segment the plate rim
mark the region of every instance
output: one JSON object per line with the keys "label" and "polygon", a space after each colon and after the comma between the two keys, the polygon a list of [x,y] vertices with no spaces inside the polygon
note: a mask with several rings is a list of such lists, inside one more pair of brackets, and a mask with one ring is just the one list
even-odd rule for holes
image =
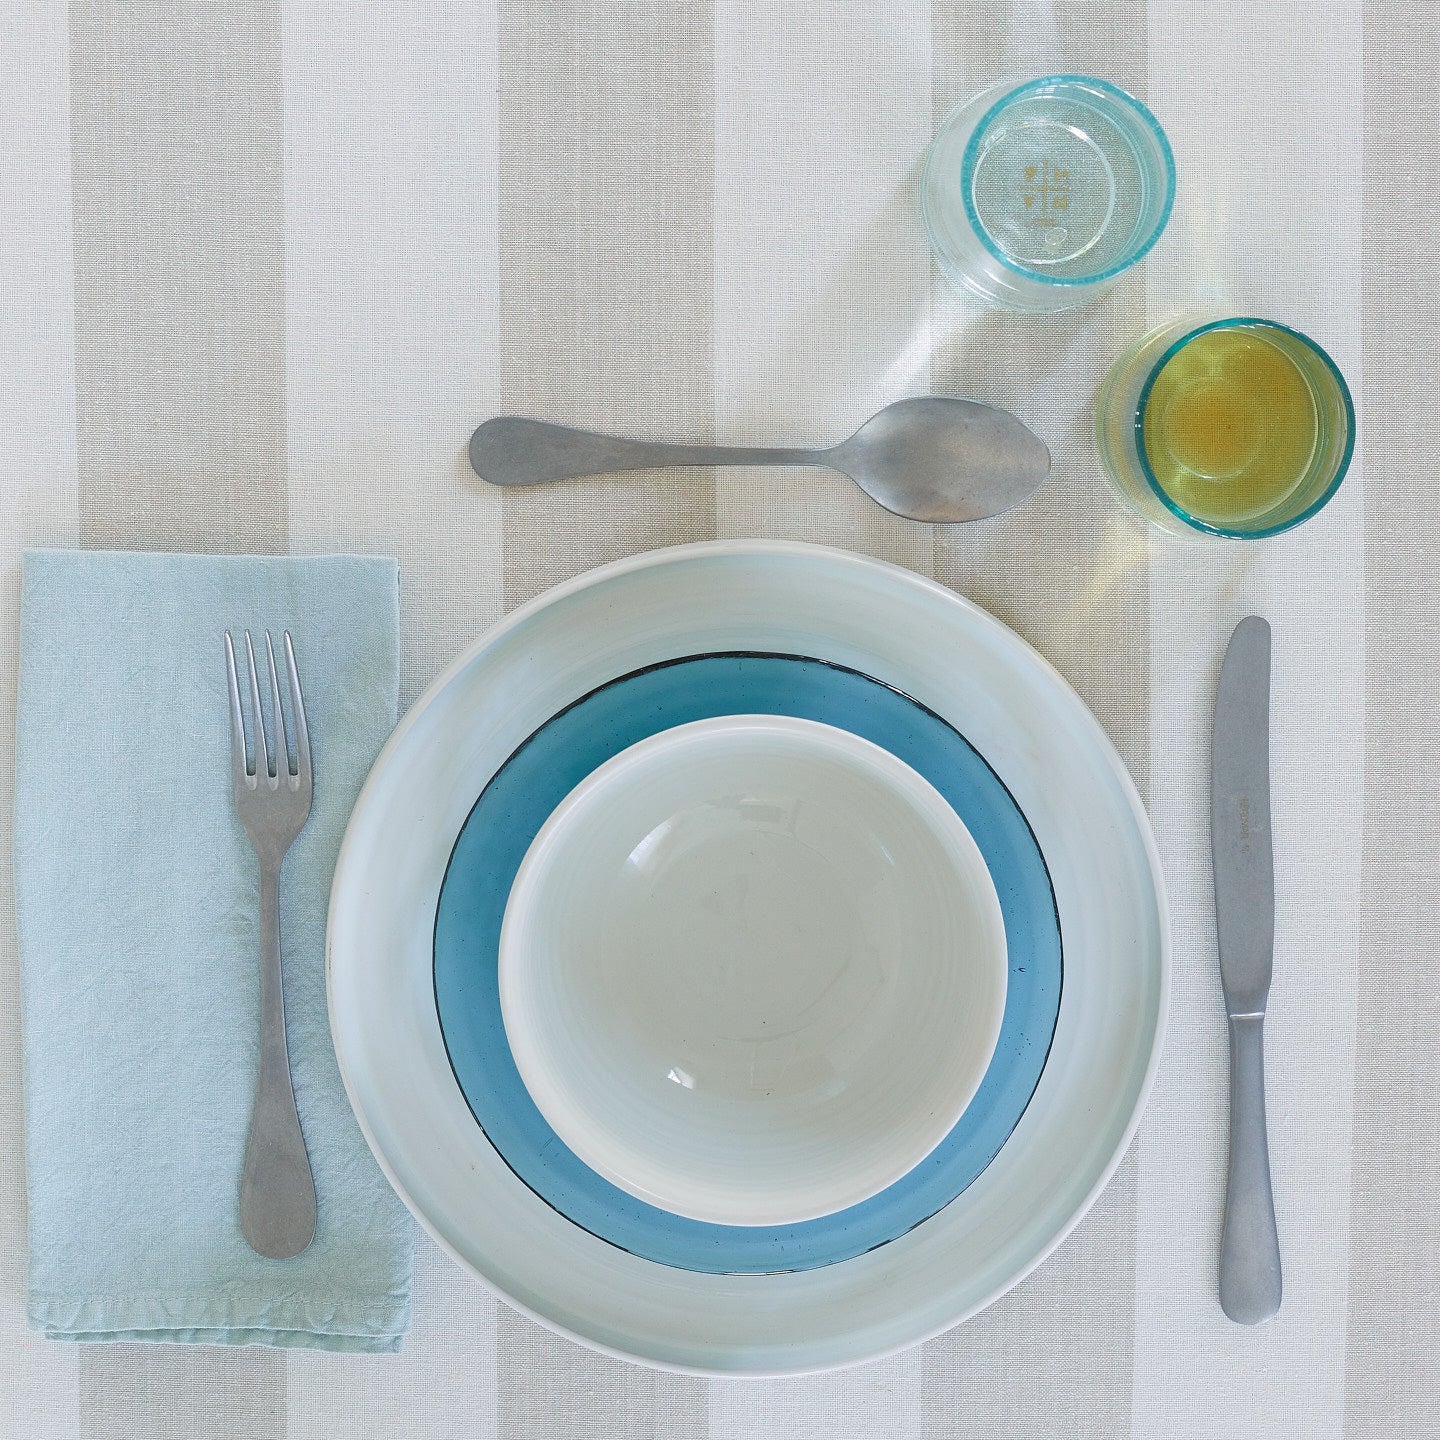
{"label": "plate rim", "polygon": [[[1116,748],[1092,711],[1057,668],[1017,632],[971,600],[930,577],[869,555],[803,541],[764,539],[718,539],[647,550],[589,569],[540,593],[491,625],[442,669],[401,718],[377,756],[356,799],[337,856],[326,922],[325,979],[331,1038],[347,1100],[375,1160],[406,1207],[444,1253],[509,1306],[550,1331],[610,1357],[667,1372],[717,1378],[774,1378],[825,1373],[902,1354],[970,1320],[1034,1272],[1073,1232],[1111,1180],[1131,1147],[1153,1089],[1168,1027],[1173,963],[1168,893],[1158,845],[1140,795]],[[894,578],[944,604],[960,606],[981,629],[1016,647],[1071,699],[1124,800],[1144,852],[1154,895],[1157,923],[1156,1016],[1145,1066],[1118,1143],[1085,1194],[1034,1255],[959,1312],[913,1336],[837,1364],[821,1362],[740,1370],[694,1364],[637,1354],[582,1333],[541,1314],[472,1265],[423,1212],[382,1151],[369,1120],[358,1103],[356,1085],[340,1044],[334,990],[334,938],[341,877],[358,842],[357,822],[378,788],[378,774],[446,688],[486,649],[517,630],[544,609],[604,581],[663,565],[708,556],[799,557],[818,556],[840,566]]]}

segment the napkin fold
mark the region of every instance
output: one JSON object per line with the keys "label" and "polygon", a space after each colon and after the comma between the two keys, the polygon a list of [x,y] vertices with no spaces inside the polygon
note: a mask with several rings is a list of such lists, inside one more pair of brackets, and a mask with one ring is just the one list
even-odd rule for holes
{"label": "napkin fold", "polygon": [[[343,831],[365,775],[397,718],[398,569],[391,559],[347,557],[238,557],[31,551],[24,562],[15,795],[14,863],[22,973],[31,1324],[52,1338],[286,1345],[350,1352],[396,1351],[408,1325],[412,1235],[410,1220],[369,1153],[346,1099],[329,1036],[324,970],[327,897]],[[315,778],[312,815],[286,858],[282,879],[282,941],[291,1069],[319,1201],[316,1238],[297,1259],[273,1262],[251,1252],[239,1232],[237,1198],[258,1056],[258,868],[232,806],[223,632],[292,632],[312,738]]]}

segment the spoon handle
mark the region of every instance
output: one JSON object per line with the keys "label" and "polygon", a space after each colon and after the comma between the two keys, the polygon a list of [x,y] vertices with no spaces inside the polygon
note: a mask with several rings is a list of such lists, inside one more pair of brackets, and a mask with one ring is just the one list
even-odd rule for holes
{"label": "spoon handle", "polygon": [[631,470],[677,466],[826,465],[825,452],[797,449],[722,447],[642,442],[586,432],[558,425],[515,417],[499,417],[483,423],[473,434],[468,448],[472,467],[484,480],[497,485],[532,485],[569,478]]}

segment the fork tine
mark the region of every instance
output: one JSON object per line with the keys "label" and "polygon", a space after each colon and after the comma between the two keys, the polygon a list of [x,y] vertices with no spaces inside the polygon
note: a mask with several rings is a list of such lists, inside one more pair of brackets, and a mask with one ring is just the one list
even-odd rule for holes
{"label": "fork tine", "polygon": [[246,630],[246,645],[248,661],[250,695],[255,719],[255,737],[256,773],[257,780],[261,777],[270,778],[271,774],[269,747],[260,693],[253,645],[250,632]]}
{"label": "fork tine", "polygon": [[289,742],[281,699],[272,639],[268,628],[265,633],[268,666],[275,722],[275,733],[274,742],[276,775],[283,778],[291,778]]}
{"label": "fork tine", "polygon": [[249,777],[244,725],[234,651],[231,634],[228,630],[224,636],[231,725],[231,736],[232,780],[238,784],[246,781]]}
{"label": "fork tine", "polygon": [[284,643],[292,707],[292,716],[295,733],[296,755],[299,779],[302,787],[308,787],[312,782],[312,768],[310,742],[302,695],[291,637],[288,629],[284,634]]}

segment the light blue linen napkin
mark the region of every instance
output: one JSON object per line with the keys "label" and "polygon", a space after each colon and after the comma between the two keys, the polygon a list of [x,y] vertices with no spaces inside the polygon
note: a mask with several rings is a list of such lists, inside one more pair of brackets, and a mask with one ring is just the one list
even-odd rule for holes
{"label": "light blue linen napkin", "polygon": [[[369,1153],[343,1092],[325,1011],[324,946],[328,892],[343,830],[366,773],[397,718],[398,572],[393,560],[349,557],[269,558],[33,551],[24,560],[13,850],[22,969],[31,1324],[53,1338],[299,1346],[339,1351],[395,1351],[408,1325],[412,1237],[410,1220]],[[258,869],[231,802],[223,632],[292,632],[312,737],[315,774],[313,814],[285,860],[282,882],[282,937],[291,1067],[318,1198],[317,1237],[297,1259],[272,1262],[249,1251],[238,1229],[237,1202],[258,1052]]]}

